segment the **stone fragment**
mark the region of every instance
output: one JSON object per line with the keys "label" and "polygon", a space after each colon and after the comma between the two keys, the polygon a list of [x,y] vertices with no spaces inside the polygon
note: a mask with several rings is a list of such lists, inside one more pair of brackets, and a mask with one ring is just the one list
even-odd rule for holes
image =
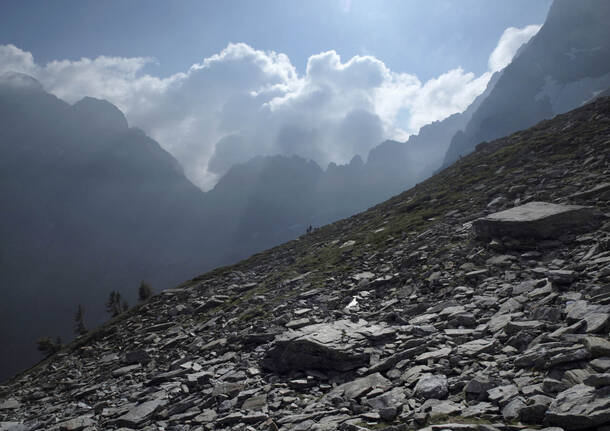
{"label": "stone fragment", "polygon": [[547,410],[545,419],[549,424],[561,427],[568,431],[578,430],[590,428],[606,424],[610,422],[610,387],[606,387],[598,389],[582,384],[580,384],[558,394]]}
{"label": "stone fragment", "polygon": [[575,280],[577,275],[574,271],[570,270],[549,270],[547,273],[548,278],[554,282],[561,284],[570,284]]}
{"label": "stone fragment", "polygon": [[475,357],[483,353],[491,352],[494,348],[495,344],[494,340],[490,339],[476,339],[469,342],[462,344],[457,347],[457,353],[464,356],[471,357]]}
{"label": "stone fragment", "polygon": [[289,329],[298,329],[306,326],[312,323],[310,318],[300,318],[302,319],[298,319],[292,320],[285,324],[285,327]]}
{"label": "stone fragment", "polygon": [[519,418],[521,422],[528,424],[536,424],[540,423],[544,420],[545,414],[550,404],[553,400],[552,398],[542,395],[536,395],[527,400],[526,405],[520,409],[519,414]]}
{"label": "stone fragment", "polygon": [[132,428],[137,428],[152,416],[159,407],[163,406],[166,402],[165,400],[157,399],[152,400],[141,403],[131,409],[125,414],[121,416],[115,421],[117,425]]}
{"label": "stone fragment", "polygon": [[521,410],[526,407],[525,400],[521,397],[516,397],[506,404],[502,410],[502,414],[503,418],[507,421],[514,421],[519,419]]}
{"label": "stone fragment", "polygon": [[20,408],[21,404],[17,399],[13,398],[9,398],[4,401],[0,403],[0,410],[14,410]]}
{"label": "stone fragment", "polygon": [[430,419],[443,418],[451,415],[455,415],[460,413],[463,408],[461,405],[449,400],[445,400],[438,403],[432,406],[430,410],[429,415]]}
{"label": "stone fragment", "polygon": [[594,370],[598,372],[603,373],[610,371],[610,357],[601,357],[603,358],[598,358],[591,361],[589,364]]}
{"label": "stone fragment", "polygon": [[423,353],[417,356],[415,359],[418,362],[425,362],[431,359],[435,360],[447,357],[451,353],[452,349],[448,347],[444,348],[432,351]]}
{"label": "stone fragment", "polygon": [[539,329],[543,329],[544,325],[538,321],[512,321],[508,322],[504,329],[508,335],[514,335],[519,333],[523,331]]}
{"label": "stone fragment", "polygon": [[500,331],[504,329],[509,322],[513,319],[511,314],[498,314],[500,315],[495,315],[489,320],[487,324],[490,332],[495,333]]}
{"label": "stone fragment", "polygon": [[380,395],[370,398],[366,398],[365,404],[376,410],[380,411],[380,415],[383,419],[384,413],[381,411],[388,408],[395,408],[399,414],[405,402],[406,396],[404,388],[400,387],[396,387]]}
{"label": "stone fragment", "polygon": [[415,395],[424,399],[446,399],[448,395],[448,383],[446,375],[435,375],[430,373],[421,376],[415,387]]}
{"label": "stone fragment", "polygon": [[238,412],[234,412],[225,416],[217,418],[215,421],[215,424],[220,426],[224,426],[237,424],[241,422],[244,416],[242,413]]}
{"label": "stone fragment", "polygon": [[590,370],[584,369],[580,369],[576,368],[576,369],[567,370],[563,375],[562,382],[566,384],[569,387],[579,384],[583,383],[585,379],[587,379],[591,374]]}
{"label": "stone fragment", "polygon": [[583,201],[595,198],[610,199],[610,183],[606,182],[597,185],[594,187],[588,190],[572,194],[568,197],[577,201]]}
{"label": "stone fragment", "polygon": [[132,365],[129,365],[112,371],[112,373],[111,373],[113,377],[119,377],[137,370],[141,368],[141,364],[136,364]]}
{"label": "stone fragment", "polygon": [[157,385],[161,383],[173,380],[186,374],[190,371],[189,370],[180,368],[178,369],[158,374],[152,377],[148,382],[149,385]]}
{"label": "stone fragment", "polygon": [[421,344],[421,345],[401,351],[385,359],[379,363],[371,367],[368,371],[369,373],[378,372],[384,372],[389,370],[402,361],[413,358],[414,356],[419,354],[426,350],[425,344]]}
{"label": "stone fragment", "polygon": [[488,396],[489,400],[498,403],[502,408],[511,401],[511,400],[519,395],[519,391],[516,385],[511,384],[507,385],[498,386],[494,388],[488,390]]}
{"label": "stone fragment", "polygon": [[59,423],[58,426],[60,431],[80,431],[86,428],[95,424],[95,423],[90,416],[85,415],[81,416]]}
{"label": "stone fragment", "polygon": [[391,387],[391,382],[379,373],[375,373],[346,383],[337,387],[336,391],[343,391],[344,396],[348,399],[356,399],[361,397],[378,388],[385,391]]}
{"label": "stone fragment", "polygon": [[210,423],[214,421],[218,415],[217,414],[214,410],[210,409],[205,409],[193,419],[196,423],[201,423],[205,424]]}
{"label": "stone fragment", "polygon": [[584,384],[597,388],[601,388],[605,386],[610,386],[610,373],[606,373],[602,374],[592,374],[586,377],[583,381]]}
{"label": "stone fragment", "polygon": [[610,320],[610,305],[604,305],[592,304],[584,300],[570,301],[566,306],[566,317],[569,323],[572,323],[583,319],[586,323],[586,328],[585,332],[590,333],[596,333],[603,332],[609,326]]}
{"label": "stone fragment", "polygon": [[422,374],[429,373],[433,369],[425,365],[419,365],[410,368],[401,375],[400,380],[409,386],[417,382]]}
{"label": "stone fragment", "polygon": [[495,415],[499,414],[499,408],[491,403],[487,402],[479,402],[479,403],[472,405],[468,407],[462,411],[461,416],[465,418],[478,417],[486,416],[491,415]]}
{"label": "stone fragment", "polygon": [[244,384],[242,383],[226,382],[222,382],[215,385],[212,392],[212,396],[216,396],[221,395],[225,396],[231,399],[235,397],[244,389]]}
{"label": "stone fragment", "polygon": [[242,405],[242,409],[247,410],[262,410],[266,406],[267,402],[267,394],[260,394],[262,395],[253,396],[245,400]]}
{"label": "stone fragment", "polygon": [[144,349],[141,349],[128,352],[124,355],[123,362],[129,365],[134,364],[146,364],[150,362],[151,358],[148,352]]}
{"label": "stone fragment", "polygon": [[599,227],[603,218],[602,214],[595,208],[575,205],[562,205],[545,202],[529,202],[529,203],[492,214],[474,221],[472,226],[475,237],[479,239],[501,238],[505,236],[515,238],[556,238],[568,232],[580,232]]}

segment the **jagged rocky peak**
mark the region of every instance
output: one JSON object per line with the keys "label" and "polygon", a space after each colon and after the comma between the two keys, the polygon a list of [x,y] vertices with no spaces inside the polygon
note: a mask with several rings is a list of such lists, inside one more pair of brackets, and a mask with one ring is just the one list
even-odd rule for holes
{"label": "jagged rocky peak", "polygon": [[610,187],[610,99],[606,98],[483,146],[427,181],[365,212],[321,228],[229,267],[221,268],[164,291],[106,325],[86,335],[18,377],[0,386],[0,429],[92,430],[340,430],[515,431],[544,428],[555,431],[604,430],[610,420]]}
{"label": "jagged rocky peak", "polygon": [[91,97],[85,97],[73,105],[74,110],[77,115],[93,127],[103,131],[115,131],[126,130],[128,127],[128,123],[124,114],[114,105],[108,101]]}
{"label": "jagged rocky peak", "polygon": [[18,89],[22,91],[26,90],[37,91],[43,91],[43,88],[39,81],[29,75],[21,73],[15,72],[6,72],[0,76],[0,86],[11,88]]}
{"label": "jagged rocky peak", "polygon": [[504,69],[493,87],[482,101],[463,130],[453,135],[442,166],[447,166],[472,151],[478,143],[494,139],[531,126],[537,122],[579,107],[610,87],[610,28],[607,24],[610,17],[610,3],[604,0],[585,0],[581,1],[560,0],[553,2],[545,22],[537,34],[521,48],[511,63]]}

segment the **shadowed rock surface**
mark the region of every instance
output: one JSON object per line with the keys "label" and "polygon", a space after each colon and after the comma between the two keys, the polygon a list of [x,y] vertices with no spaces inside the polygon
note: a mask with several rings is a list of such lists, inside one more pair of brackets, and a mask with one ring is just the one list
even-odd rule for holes
{"label": "shadowed rock surface", "polygon": [[516,238],[534,238],[539,239],[554,238],[567,233],[577,233],[594,229],[602,224],[603,214],[595,208],[575,205],[561,205],[545,202],[529,202],[529,203],[492,214],[477,220],[473,224],[473,230],[476,237],[480,239],[501,238],[506,236]]}
{"label": "shadowed rock surface", "polygon": [[346,320],[341,320],[328,324],[320,324],[308,326],[295,331],[290,331],[277,337],[263,362],[263,366],[271,371],[284,372],[291,370],[305,370],[310,369],[348,371],[364,366],[369,362],[369,355],[363,352],[363,347],[367,338],[371,338],[385,329],[379,325],[370,326],[364,321],[360,320],[356,323]]}

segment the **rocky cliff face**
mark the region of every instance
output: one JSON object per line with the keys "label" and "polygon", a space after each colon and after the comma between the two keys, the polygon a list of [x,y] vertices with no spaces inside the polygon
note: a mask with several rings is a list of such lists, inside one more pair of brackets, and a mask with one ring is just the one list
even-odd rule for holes
{"label": "rocky cliff face", "polygon": [[478,147],[476,151],[425,182],[380,205],[231,266],[212,271],[158,295],[75,342],[28,371],[0,386],[0,430],[154,430],[259,429],[282,430],[406,430],[429,426],[428,430],[514,430],[543,425],[569,430],[600,429],[610,421],[610,321],[610,234],[607,213],[610,209],[610,99],[605,98],[526,130]]}
{"label": "rocky cliff face", "polygon": [[503,71],[496,84],[475,112],[463,132],[458,132],[452,139],[443,164],[445,168],[461,156],[470,153],[478,143],[496,138],[530,126],[541,120],[580,106],[610,86],[610,4],[603,0],[586,0],[575,2],[568,0],[556,0],[551,7],[546,21],[540,31],[520,51],[510,64]]}

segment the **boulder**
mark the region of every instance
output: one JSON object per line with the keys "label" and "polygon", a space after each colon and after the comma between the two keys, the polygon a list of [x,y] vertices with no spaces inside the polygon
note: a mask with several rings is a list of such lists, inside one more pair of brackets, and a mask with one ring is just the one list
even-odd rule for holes
{"label": "boulder", "polygon": [[423,375],[419,380],[415,388],[415,395],[425,399],[446,399],[448,395],[448,383],[446,375],[434,375],[429,373]]}
{"label": "boulder", "polygon": [[603,218],[603,214],[594,208],[590,207],[574,205],[562,205],[544,202],[530,202],[523,205],[488,215],[473,222],[473,228],[474,236],[479,239],[486,239],[506,237],[519,238],[535,238],[539,239],[559,237],[567,232],[580,232],[599,227]]}
{"label": "boulder", "polygon": [[366,345],[367,335],[380,331],[383,327],[376,325],[369,325],[363,320],[354,323],[348,320],[341,320],[331,323],[324,323],[307,326],[294,331],[288,331],[276,337],[271,347],[267,352],[262,362],[262,367],[268,370],[280,373],[296,370],[316,369],[321,370],[349,371],[369,364],[369,354],[362,351],[358,351],[358,347]]}
{"label": "boulder", "polygon": [[597,389],[583,384],[580,384],[560,393],[551,404],[546,413],[545,419],[549,424],[561,427],[568,431],[585,429],[607,424],[610,420],[610,387],[606,387]]}

